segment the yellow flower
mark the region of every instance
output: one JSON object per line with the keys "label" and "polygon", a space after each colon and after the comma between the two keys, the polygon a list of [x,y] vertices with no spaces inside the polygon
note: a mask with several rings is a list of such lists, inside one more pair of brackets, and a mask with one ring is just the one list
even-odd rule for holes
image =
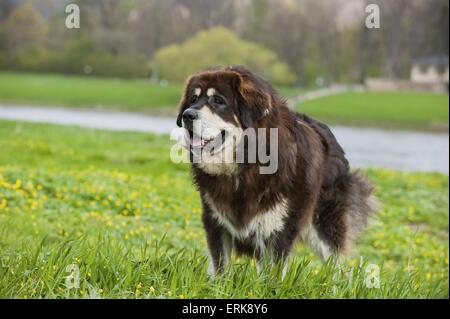
{"label": "yellow flower", "polygon": [[6,208],[7,204],[7,200],[6,199],[2,199],[0,202],[0,209],[2,209]]}
{"label": "yellow flower", "polygon": [[185,299],[185,296],[182,294],[180,294],[179,297],[181,299]]}
{"label": "yellow flower", "polygon": [[154,293],[155,291],[154,287],[152,286],[149,288],[150,292]]}
{"label": "yellow flower", "polygon": [[19,179],[17,179],[15,183],[14,188],[17,189],[21,187],[22,183],[23,182]]}

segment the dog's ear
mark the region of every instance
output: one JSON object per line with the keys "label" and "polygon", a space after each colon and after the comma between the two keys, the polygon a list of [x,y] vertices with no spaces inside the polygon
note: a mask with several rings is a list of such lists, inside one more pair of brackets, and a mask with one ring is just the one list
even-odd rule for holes
{"label": "dog's ear", "polygon": [[182,116],[184,111],[189,107],[188,103],[189,95],[189,90],[194,76],[191,76],[186,80],[183,92],[183,94],[178,107],[179,111],[176,122],[178,127],[182,127]]}
{"label": "dog's ear", "polygon": [[270,94],[266,92],[256,84],[256,82],[251,79],[252,75],[251,73],[245,74],[233,70],[228,72],[234,75],[235,88],[239,93],[237,104],[237,112],[244,128],[255,126],[256,122],[269,113],[271,109],[272,99]]}

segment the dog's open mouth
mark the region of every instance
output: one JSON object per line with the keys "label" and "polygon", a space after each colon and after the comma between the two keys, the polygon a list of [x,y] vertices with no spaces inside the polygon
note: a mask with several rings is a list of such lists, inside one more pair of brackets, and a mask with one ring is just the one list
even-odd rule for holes
{"label": "dog's open mouth", "polygon": [[208,138],[201,136],[196,135],[192,130],[188,129],[187,130],[189,135],[188,138],[189,144],[192,148],[197,149],[206,149],[204,148],[213,149],[217,149],[224,143],[226,135],[226,131],[222,130],[219,134],[212,138]]}

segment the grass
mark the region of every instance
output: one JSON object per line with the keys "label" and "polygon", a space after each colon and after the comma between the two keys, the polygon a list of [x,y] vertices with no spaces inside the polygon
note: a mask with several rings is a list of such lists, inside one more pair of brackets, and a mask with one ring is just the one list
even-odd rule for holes
{"label": "grass", "polygon": [[[225,274],[215,279],[208,279],[206,272],[208,262],[205,238],[201,223],[201,212],[198,192],[192,187],[187,164],[174,164],[169,159],[170,142],[168,137],[140,133],[116,132],[7,121],[0,121],[0,297],[7,298],[312,298],[448,298],[449,259],[448,216],[448,175],[398,172],[390,170],[371,169],[366,172],[376,185],[384,207],[358,244],[360,254],[349,258],[342,265],[342,273],[331,263],[323,265],[303,244],[296,247],[285,281],[277,280],[277,268],[257,274],[254,262],[246,258],[235,258]],[[376,264],[381,270],[380,289],[366,287],[366,266]],[[79,270],[80,288],[66,288],[67,267],[74,264]]]}
{"label": "grass", "polygon": [[442,130],[448,130],[449,112],[449,103],[448,94],[415,93],[411,92],[350,92],[321,98],[314,100],[307,101],[301,104],[297,105],[297,109],[310,115],[327,122],[347,125],[378,126]]}
{"label": "grass", "polygon": [[[112,109],[118,109],[163,114],[175,114],[182,92],[182,84],[171,84],[163,86],[153,83],[147,80],[134,80],[62,75],[50,74],[32,74],[28,73],[0,72],[0,102],[10,103],[40,105],[50,105],[72,107],[90,107]],[[280,93],[286,96],[294,96],[307,89],[292,87],[280,87]]]}
{"label": "grass", "polygon": [[73,107],[85,107],[110,108],[142,111],[160,109],[174,109],[179,102],[181,91],[181,85],[171,85],[163,86],[151,83],[147,80],[131,80],[77,76],[44,74],[0,73],[0,101],[11,103],[27,103],[39,105],[51,105]]}
{"label": "grass", "polygon": [[[127,80],[76,76],[3,72],[0,76],[0,102],[17,104],[50,105],[73,107],[84,107],[110,109],[117,109],[167,115],[172,115],[176,113],[182,90],[182,85],[176,84],[171,84],[164,86],[152,83],[147,80]],[[298,110],[331,124],[337,124],[415,129],[448,131],[448,117],[449,111],[447,94],[435,94],[404,92],[352,92],[317,99],[305,102],[297,106]],[[291,97],[307,91],[312,88],[281,87],[277,90],[282,96]]]}

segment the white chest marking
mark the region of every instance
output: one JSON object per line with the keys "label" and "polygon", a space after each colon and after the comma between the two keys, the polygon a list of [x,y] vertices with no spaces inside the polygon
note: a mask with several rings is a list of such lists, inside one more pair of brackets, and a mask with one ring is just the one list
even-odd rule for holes
{"label": "white chest marking", "polygon": [[241,240],[246,239],[253,235],[258,244],[262,240],[269,238],[274,233],[282,230],[285,224],[284,220],[288,213],[288,208],[287,201],[284,199],[279,202],[269,210],[263,212],[259,212],[246,226],[238,229],[232,224],[226,216],[227,216],[226,212],[221,212],[216,206],[208,195],[206,193],[205,199],[212,209],[214,218],[223,226],[228,230],[233,237]]}

